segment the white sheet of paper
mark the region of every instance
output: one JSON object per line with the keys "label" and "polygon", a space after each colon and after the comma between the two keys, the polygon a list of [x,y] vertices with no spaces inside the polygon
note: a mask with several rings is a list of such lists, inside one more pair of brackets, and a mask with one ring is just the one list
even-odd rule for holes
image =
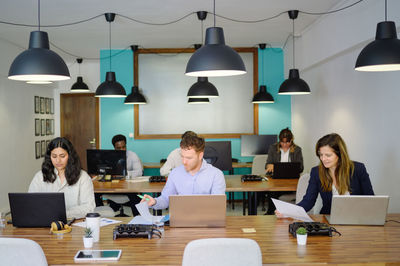
{"label": "white sheet of paper", "polygon": [[272,200],[277,210],[283,215],[297,220],[301,220],[307,222],[313,222],[313,221],[310,216],[306,213],[303,207],[272,198]]}
{"label": "white sheet of paper", "polygon": [[[150,213],[148,205],[146,201],[145,201],[135,205],[140,215],[138,219],[142,219],[145,221],[152,223],[158,223],[164,217],[162,216],[154,216]],[[130,223],[134,220],[135,220],[136,217],[133,218]],[[135,222],[133,223],[137,224],[139,223]]]}
{"label": "white sheet of paper", "polygon": [[[122,222],[117,220],[106,218],[101,218],[100,221],[100,227],[109,225],[119,223],[121,223]],[[78,222],[71,224],[73,225],[81,227],[86,227],[86,221],[82,221],[84,222]]]}

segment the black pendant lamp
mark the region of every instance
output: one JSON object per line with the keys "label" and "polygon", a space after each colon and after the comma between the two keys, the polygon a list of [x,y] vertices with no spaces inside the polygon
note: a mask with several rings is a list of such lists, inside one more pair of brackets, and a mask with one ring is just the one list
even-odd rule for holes
{"label": "black pendant lamp", "polygon": [[187,97],[190,98],[215,98],[219,96],[218,92],[216,88],[213,84],[209,82],[207,77],[198,77],[198,81],[191,86],[188,92]]}
{"label": "black pendant lamp", "polygon": [[310,89],[308,85],[304,80],[300,78],[299,71],[299,70],[294,67],[295,65],[295,40],[294,33],[295,35],[294,26],[294,20],[297,18],[298,14],[298,10],[290,10],[292,11],[288,11],[289,17],[293,22],[293,31],[292,35],[293,39],[293,69],[289,69],[289,77],[280,86],[278,94],[285,95],[301,95],[310,94]]}
{"label": "black pendant lamp", "polygon": [[210,102],[211,101],[207,98],[189,98],[188,100],[188,104],[209,104]]}
{"label": "black pendant lamp", "polygon": [[[268,103],[274,103],[274,100],[273,96],[269,93],[268,93],[265,85],[260,85],[260,89],[259,90],[254,96],[252,102],[253,104]],[[262,84],[264,84],[264,55],[262,55],[262,59],[261,61],[262,65],[261,70]],[[260,50],[264,50],[266,48],[266,44],[264,43],[260,43],[259,46]]]}
{"label": "black pendant lamp", "polygon": [[360,53],[356,61],[355,70],[360,71],[395,71],[400,70],[400,41],[397,37],[396,27],[394,21],[387,21],[387,0],[385,0],[385,21],[377,23],[377,25],[375,41],[368,44]]}
{"label": "black pendant lamp", "polygon": [[106,77],[104,82],[99,85],[96,91],[95,95],[96,97],[113,98],[117,98],[126,97],[126,93],[124,88],[120,83],[116,81],[116,73],[111,71],[111,22],[113,22],[115,17],[115,13],[105,13],[105,17],[107,22],[109,22],[109,59],[110,71],[106,73]]}
{"label": "black pendant lamp", "polygon": [[[145,98],[140,92],[138,86],[133,86],[132,89],[131,94],[128,95],[125,99],[124,103],[127,104],[147,104],[147,102]],[[138,49],[138,45],[131,45],[131,49],[133,53],[133,59],[135,58],[134,55],[134,54]],[[135,65],[134,62],[133,60],[133,65]]]}
{"label": "black pendant lamp", "polygon": [[12,63],[9,70],[8,78],[12,80],[26,81],[37,84],[44,81],[46,82],[66,80],[70,79],[70,76],[68,68],[63,59],[56,53],[49,49],[49,41],[47,32],[40,31],[40,0],[38,0],[38,31],[33,31],[30,33],[29,48],[17,56]]}
{"label": "black pendant lamp", "polygon": [[225,44],[223,29],[220,27],[215,27],[215,0],[214,1],[214,27],[211,27],[206,30],[205,45],[194,53],[189,60],[187,64],[185,74],[189,76],[203,77],[224,76],[229,76],[245,74],[246,73],[246,69],[242,59],[238,53],[233,49]]}
{"label": "black pendant lamp", "polygon": [[77,62],[79,67],[79,74],[77,78],[77,82],[73,84],[71,88],[71,92],[88,92],[90,91],[88,87],[83,81],[83,79],[81,75],[80,74],[80,66],[83,60],[82,58],[77,58]]}

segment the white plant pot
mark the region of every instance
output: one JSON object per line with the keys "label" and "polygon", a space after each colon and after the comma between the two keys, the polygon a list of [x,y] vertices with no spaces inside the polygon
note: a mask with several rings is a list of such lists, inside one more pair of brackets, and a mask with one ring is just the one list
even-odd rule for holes
{"label": "white plant pot", "polygon": [[92,248],[93,246],[93,241],[94,241],[93,237],[88,237],[90,238],[84,237],[83,236],[84,247],[87,248]]}
{"label": "white plant pot", "polygon": [[306,245],[307,241],[307,234],[303,235],[298,235],[297,233],[297,241],[298,245]]}

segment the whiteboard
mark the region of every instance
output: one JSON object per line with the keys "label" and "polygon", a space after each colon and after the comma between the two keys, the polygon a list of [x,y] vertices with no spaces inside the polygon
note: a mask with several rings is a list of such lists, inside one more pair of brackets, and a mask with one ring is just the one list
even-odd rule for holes
{"label": "whiteboard", "polygon": [[139,105],[139,121],[138,126],[140,135],[181,134],[189,129],[200,134],[254,134],[254,108],[252,102],[254,86],[253,79],[253,53],[249,52],[240,53],[246,67],[247,73],[243,75],[227,77],[213,77],[208,80],[218,89],[219,97],[210,99],[210,104],[198,105],[188,104],[187,92],[192,85],[197,82],[197,78],[184,75],[185,69],[191,53],[162,54],[150,53],[138,54],[138,84],[147,101],[147,105]]}

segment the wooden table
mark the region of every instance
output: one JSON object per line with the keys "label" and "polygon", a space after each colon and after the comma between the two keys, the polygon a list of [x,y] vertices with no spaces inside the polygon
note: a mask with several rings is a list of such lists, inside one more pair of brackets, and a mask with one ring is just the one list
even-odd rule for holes
{"label": "wooden table", "polygon": [[[136,238],[112,240],[113,225],[101,228],[100,242],[94,244],[93,249],[122,249],[122,255],[120,260],[109,265],[181,265],[184,248],[188,242],[195,239],[224,237],[231,238],[250,238],[256,240],[261,249],[263,264],[307,265],[314,264],[324,264],[337,265],[341,264],[400,265],[400,223],[388,222],[383,226],[334,226],[343,236],[309,236],[305,247],[297,246],[296,239],[288,233],[288,225],[294,221],[290,219],[277,219],[273,216],[228,216],[226,228],[170,228],[166,227],[163,237],[149,240]],[[7,225],[5,229],[0,229],[0,237],[19,237],[32,239],[40,244],[44,251],[50,265],[57,265],[74,264],[73,257],[78,250],[83,248],[83,228],[73,227],[72,233],[59,237],[55,235],[49,235],[49,228],[41,228],[31,229],[17,228]],[[388,215],[387,219],[400,221],[400,214]],[[254,228],[256,233],[243,233],[241,228]],[[325,222],[323,216],[317,215],[315,220]],[[130,218],[116,218],[126,223]]]}
{"label": "wooden table", "polygon": [[[241,175],[225,175],[226,187],[226,192],[243,192],[247,193],[249,212],[250,215],[257,215],[257,192],[276,191],[296,191],[297,187],[298,179],[275,179],[269,178],[268,181],[241,182]],[[123,180],[116,183],[112,182],[100,182],[96,180],[93,181],[95,193],[157,193],[161,192],[165,184],[166,183],[151,183],[146,181],[144,182],[135,182],[132,180]]]}

